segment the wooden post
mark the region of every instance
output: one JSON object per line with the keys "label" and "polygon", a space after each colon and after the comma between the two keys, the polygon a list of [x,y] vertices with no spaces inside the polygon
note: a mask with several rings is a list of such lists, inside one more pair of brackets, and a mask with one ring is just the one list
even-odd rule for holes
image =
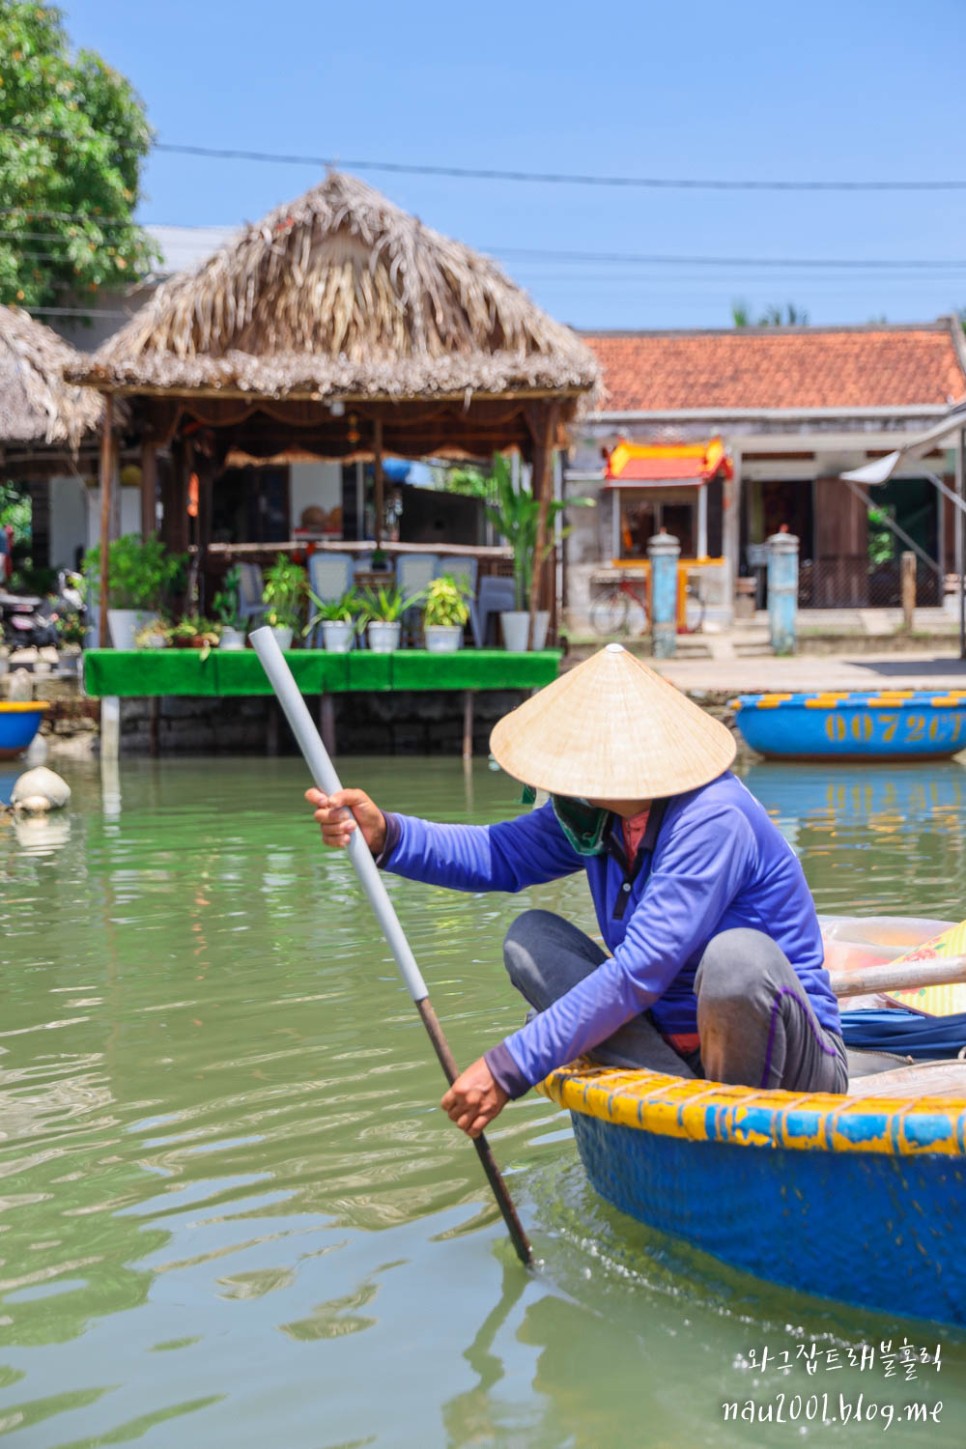
{"label": "wooden post", "polygon": [[528,648],[532,648],[536,614],[542,606],[551,611],[551,626],[555,627],[553,594],[557,591],[548,585],[548,577],[554,577],[552,560],[555,551],[548,537],[548,516],[553,483],[552,457],[557,415],[556,404],[541,406],[530,423],[534,441],[532,467],[532,491],[539,504],[529,606],[530,616],[528,635]]}
{"label": "wooden post", "polygon": [[331,693],[322,693],[320,700],[320,731],[323,743],[329,756],[333,756],[337,753],[336,746],[336,732],[334,708],[334,699]]}
{"label": "wooden post", "polygon": [[98,645],[105,649],[109,642],[108,613],[109,581],[109,548],[111,532],[113,475],[113,394],[107,394],[104,399],[99,470],[99,480],[101,493],[100,530],[100,565]]}
{"label": "wooden post", "polygon": [[197,558],[197,588],[199,612],[204,614],[206,609],[206,582],[205,575],[208,548],[211,540],[213,503],[214,459],[197,451],[195,457],[195,469],[198,479]]}
{"label": "wooden post", "polygon": [[906,551],[901,554],[901,594],[903,617],[903,628],[908,632],[912,631],[916,601],[916,555],[910,551]]}
{"label": "wooden post", "polygon": [[374,426],[374,472],[375,514],[375,541],[377,549],[381,546],[382,538],[384,503],[383,442],[383,427],[381,418],[376,418]]}
{"label": "wooden post", "polygon": [[463,724],[462,757],[464,762],[471,760],[473,755],[474,713],[474,691],[466,690],[463,694]]}
{"label": "wooden post", "polygon": [[[959,614],[960,658],[966,660],[966,580],[964,580],[964,568],[966,568],[966,513],[962,506],[955,510],[955,566],[959,581]],[[961,506],[966,498],[966,429],[962,429],[958,432],[955,459],[956,478],[955,490]]]}
{"label": "wooden post", "polygon": [[149,729],[149,756],[153,758],[159,757],[160,749],[160,697],[152,695],[149,700],[149,713],[148,717]]}
{"label": "wooden post", "polygon": [[144,540],[153,536],[157,530],[157,443],[147,438],[142,444],[141,465],[141,533]]}

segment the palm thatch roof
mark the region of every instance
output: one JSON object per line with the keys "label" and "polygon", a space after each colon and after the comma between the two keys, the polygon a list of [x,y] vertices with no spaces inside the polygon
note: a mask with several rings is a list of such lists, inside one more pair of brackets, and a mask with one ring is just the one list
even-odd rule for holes
{"label": "palm thatch roof", "polygon": [[430,229],[356,178],[334,173],[295,202],[281,206],[215,254],[194,273],[176,276],[74,376],[101,388],[171,392],[201,391],[282,397],[403,400],[468,394],[581,393],[595,388],[600,371],[592,352],[571,330],[548,317],[490,259]]}
{"label": "palm thatch roof", "polygon": [[82,365],[83,357],[51,330],[14,306],[0,306],[0,445],[65,445],[75,451],[85,434],[97,428],[103,411],[103,401],[94,391],[65,382],[65,369]]}

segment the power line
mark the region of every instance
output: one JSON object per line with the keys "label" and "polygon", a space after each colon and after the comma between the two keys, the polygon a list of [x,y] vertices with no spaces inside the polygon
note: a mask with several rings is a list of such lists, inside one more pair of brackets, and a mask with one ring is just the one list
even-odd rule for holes
{"label": "power line", "polygon": [[91,320],[109,317],[130,320],[134,313],[120,310],[111,310],[92,307],[88,309],[64,307],[52,307],[30,306],[22,309],[33,315],[68,316],[80,317]]}
{"label": "power line", "polygon": [[107,216],[94,213],[56,211],[37,208],[26,204],[0,208],[0,217],[23,215],[29,220],[52,220],[82,223],[92,223],[100,227],[108,226],[127,227],[138,225],[132,218]]}
{"label": "power line", "polygon": [[[480,249],[494,256],[530,261],[631,265],[721,267],[776,269],[860,270],[864,269],[940,271],[966,269],[966,258],[794,258],[652,254],[587,251],[545,248],[524,248],[495,244]],[[192,231],[200,228],[179,226],[174,223],[134,223],[125,218],[91,217],[83,213],[39,212],[31,208],[0,208],[0,216],[12,216],[22,210],[32,218],[70,221],[89,220],[104,225],[178,226],[178,230]],[[48,241],[70,240],[60,232],[22,232],[0,228],[0,239]]]}
{"label": "power line", "polygon": [[497,246],[482,249],[500,256],[548,261],[658,265],[732,266],[770,268],[819,268],[838,269],[889,268],[944,269],[966,267],[965,259],[932,259],[876,258],[862,259],[742,257],[623,253],[508,247]]}
{"label": "power line", "polygon": [[[223,148],[155,140],[154,151],[209,159],[309,166],[317,168],[347,168],[351,170],[444,177],[454,179],[631,189],[778,192],[917,192],[966,190],[966,180],[822,180],[677,178],[520,170],[494,167],[472,167],[292,153],[277,153],[235,148]],[[13,126],[3,128],[26,139],[75,140],[69,133]],[[144,154],[142,147],[114,140],[115,148]]]}
{"label": "power line", "polygon": [[873,192],[966,190],[966,180],[910,180],[896,181],[874,180],[789,180],[669,178],[553,172],[531,172],[498,168],[476,168],[447,165],[407,163],[367,159],[300,155],[156,142],[154,149],[160,152],[216,159],[306,165],[376,172],[437,176],[456,179],[637,189],[736,191],[866,191]]}

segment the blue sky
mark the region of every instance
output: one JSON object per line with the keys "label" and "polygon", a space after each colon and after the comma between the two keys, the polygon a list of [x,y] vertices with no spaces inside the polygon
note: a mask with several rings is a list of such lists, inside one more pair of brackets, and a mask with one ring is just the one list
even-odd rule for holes
{"label": "blue sky", "polygon": [[[964,157],[966,4],[959,0],[814,0],[804,5],[715,0],[601,0],[595,4],[494,0],[484,6],[418,0],[409,6],[378,0],[356,5],[300,0],[267,6],[250,0],[174,0],[148,7],[121,0],[62,0],[72,42],[97,50],[136,84],[161,141],[353,158],[533,170],[726,179],[966,179]],[[585,327],[729,326],[732,301],[742,297],[754,311],[792,301],[817,322],[918,321],[966,306],[966,264],[933,277],[895,269],[876,274],[591,261],[520,255],[527,250],[737,258],[966,259],[966,191],[908,194],[653,192],[358,173],[436,228],[495,254],[540,303],[563,320]],[[319,179],[313,166],[214,160],[155,154],[146,167],[143,221],[186,225],[232,224],[252,220]]]}

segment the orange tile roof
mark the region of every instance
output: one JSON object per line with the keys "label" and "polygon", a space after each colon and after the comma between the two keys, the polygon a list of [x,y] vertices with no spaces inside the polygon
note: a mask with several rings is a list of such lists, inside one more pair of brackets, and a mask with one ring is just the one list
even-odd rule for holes
{"label": "orange tile roof", "polygon": [[919,326],[871,326],[848,328],[763,328],[684,332],[607,332],[583,334],[602,366],[605,384],[600,411],[658,413],[705,409],[842,409],[946,405],[966,396],[966,365],[953,331],[959,322],[944,319]]}

